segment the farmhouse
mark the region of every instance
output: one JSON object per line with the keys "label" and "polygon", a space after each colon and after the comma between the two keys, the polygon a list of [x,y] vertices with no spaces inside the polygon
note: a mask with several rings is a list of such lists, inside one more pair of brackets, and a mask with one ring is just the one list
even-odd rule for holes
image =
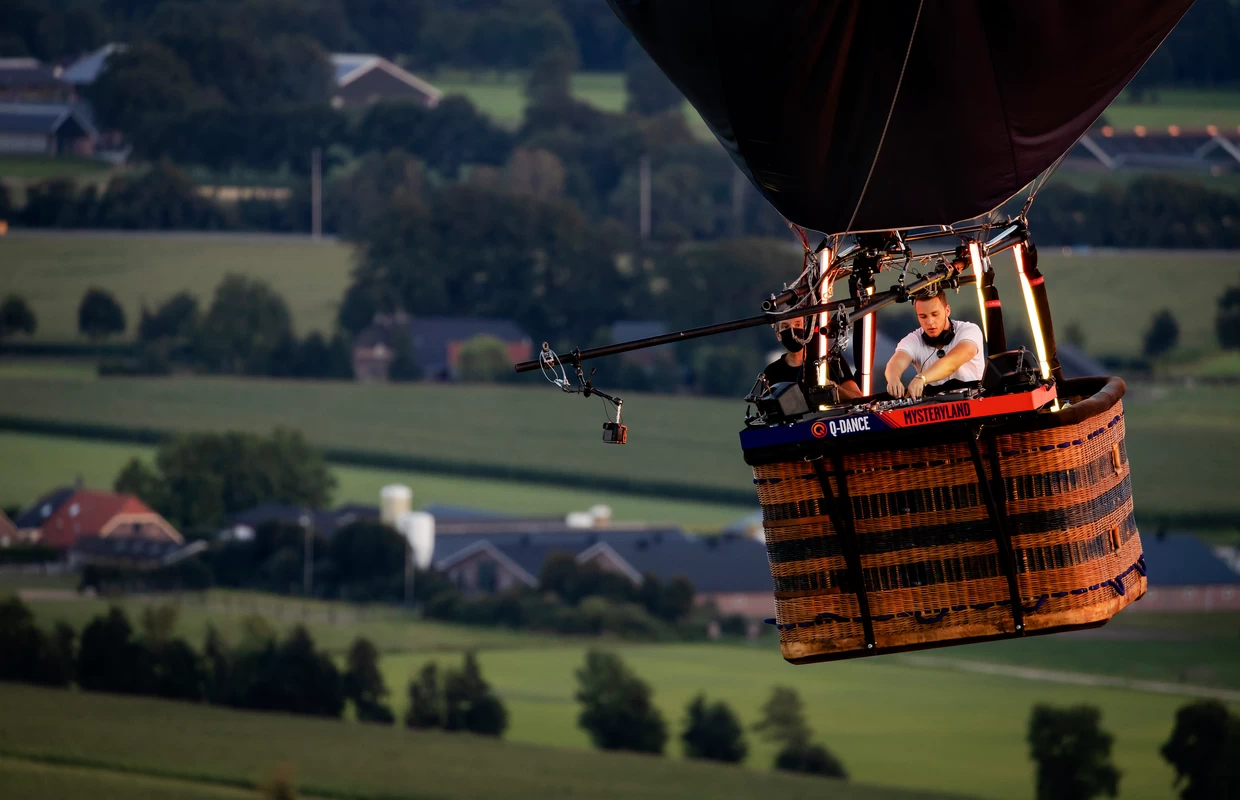
{"label": "farmhouse", "polygon": [[89,156],[93,154],[98,134],[84,108],[66,103],[18,103],[0,103],[0,154],[45,155],[70,155]]}
{"label": "farmhouse", "polygon": [[385,380],[397,353],[397,348],[407,342],[411,352],[425,379],[442,381],[457,379],[459,357],[462,347],[472,338],[482,335],[493,336],[505,344],[512,362],[532,359],[533,341],[510,320],[466,317],[413,317],[403,312],[389,314],[376,314],[373,324],[354,337],[353,365],[356,378],[362,381]]}
{"label": "farmhouse", "polygon": [[331,103],[335,108],[360,106],[382,101],[386,102],[401,101],[416,103],[430,109],[437,105],[442,95],[441,91],[426,81],[404,70],[388,60],[374,54],[350,54],[338,53],[331,56],[334,72],[335,85]]}
{"label": "farmhouse", "polygon": [[183,543],[183,537],[170,523],[133,495],[94,491],[78,487],[62,487],[40,498],[21,512],[14,520],[18,539],[67,551],[83,536],[125,536]]}

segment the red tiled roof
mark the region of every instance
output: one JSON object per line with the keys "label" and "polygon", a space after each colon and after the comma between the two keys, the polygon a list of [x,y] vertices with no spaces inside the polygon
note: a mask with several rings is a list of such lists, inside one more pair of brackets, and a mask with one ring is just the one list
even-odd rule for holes
{"label": "red tiled roof", "polygon": [[77,490],[40,526],[40,542],[53,547],[70,548],[79,536],[99,533],[105,530],[109,522],[119,515],[150,515],[152,522],[163,519],[134,495],[86,490]]}

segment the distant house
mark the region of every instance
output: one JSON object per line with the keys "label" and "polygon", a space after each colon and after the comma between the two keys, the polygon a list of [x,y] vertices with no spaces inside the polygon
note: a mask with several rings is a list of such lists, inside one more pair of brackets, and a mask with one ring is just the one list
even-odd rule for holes
{"label": "distant house", "polygon": [[0,103],[0,154],[45,155],[73,155],[88,156],[93,155],[98,134],[84,109],[64,103]]}
{"label": "distant house", "polygon": [[62,80],[79,90],[94,83],[106,68],[108,59],[114,54],[125,50],[125,45],[116,43],[109,43],[69,64],[63,71],[60,76]]}
{"label": "distant house", "polygon": [[580,565],[591,564],[640,584],[646,573],[664,581],[683,575],[695,585],[698,604],[713,603],[722,613],[737,614],[756,619],[774,614],[773,586],[764,544],[753,539],[734,535],[692,537],[677,528],[637,527],[629,529],[571,530],[561,522],[524,523],[527,530],[499,532],[505,524],[496,520],[491,533],[444,535],[437,524],[433,565],[466,594],[493,593],[520,586],[536,587],[542,566],[552,553],[571,553]]}
{"label": "distant house", "polygon": [[122,536],[183,542],[181,534],[166,520],[133,495],[66,487],[53,491],[22,511],[14,520],[18,539],[40,544],[67,551],[83,536]]}
{"label": "distant house", "polygon": [[35,58],[0,58],[0,102],[66,103],[75,100],[73,87],[63,79],[59,69],[46,66]]}
{"label": "distant house", "polygon": [[533,342],[510,320],[463,317],[412,317],[402,312],[376,315],[374,323],[355,337],[353,349],[354,375],[361,381],[387,380],[389,367],[395,358],[399,338],[405,338],[425,378],[429,380],[453,380],[457,378],[459,353],[466,342],[478,335],[491,335],[502,341],[507,347],[510,360],[515,362],[533,358]]}
{"label": "distant house", "polygon": [[0,547],[6,547],[15,542],[17,538],[17,529],[15,525],[1,509],[0,511]]}
{"label": "distant house", "polygon": [[112,535],[108,536],[84,536],[79,538],[69,550],[68,559],[70,569],[86,566],[101,566],[145,570],[168,566],[205,550],[209,547],[207,542],[200,540],[188,544],[170,539],[160,539],[137,536]]}
{"label": "distant house", "polygon": [[1134,608],[1151,611],[1212,611],[1217,610],[1240,611],[1240,551],[1226,547],[1213,548],[1194,536],[1183,534],[1166,535],[1145,529],[1141,537],[1148,582],[1148,592]]}
{"label": "distant house", "polygon": [[227,527],[223,533],[228,537],[242,540],[251,538],[256,530],[265,523],[282,523],[292,525],[310,525],[316,534],[331,537],[340,529],[355,522],[364,521],[371,522],[379,520],[380,512],[378,506],[348,505],[329,510],[319,510],[278,503],[267,503],[256,507],[230,515],[227,520]]}
{"label": "distant house", "polygon": [[333,107],[355,107],[383,101],[399,101],[414,102],[429,108],[436,107],[443,93],[426,81],[406,71],[388,60],[374,54],[332,54],[335,84],[332,100]]}

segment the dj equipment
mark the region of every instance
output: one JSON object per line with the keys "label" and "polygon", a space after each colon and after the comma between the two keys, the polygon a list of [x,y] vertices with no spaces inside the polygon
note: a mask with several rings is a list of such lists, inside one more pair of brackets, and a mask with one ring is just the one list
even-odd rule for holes
{"label": "dj equipment", "polygon": [[973,421],[981,418],[1035,411],[1057,399],[1056,387],[1052,384],[1027,391],[997,396],[981,396],[981,389],[968,389],[917,399],[905,398],[861,403],[806,415],[793,424],[748,428],[739,434],[744,451],[763,447],[792,444],[850,436],[862,436],[919,426]]}

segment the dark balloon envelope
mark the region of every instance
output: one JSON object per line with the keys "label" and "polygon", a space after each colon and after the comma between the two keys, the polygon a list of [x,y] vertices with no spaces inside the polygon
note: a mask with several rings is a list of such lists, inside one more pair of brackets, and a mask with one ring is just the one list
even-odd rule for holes
{"label": "dark balloon envelope", "polygon": [[1012,197],[1056,161],[1095,122],[1190,7],[1192,0],[868,0],[864,2],[776,2],[753,0],[607,0],[649,54],[698,111],[741,170],[786,218],[807,228],[828,233],[895,229],[951,223],[985,214]]}

